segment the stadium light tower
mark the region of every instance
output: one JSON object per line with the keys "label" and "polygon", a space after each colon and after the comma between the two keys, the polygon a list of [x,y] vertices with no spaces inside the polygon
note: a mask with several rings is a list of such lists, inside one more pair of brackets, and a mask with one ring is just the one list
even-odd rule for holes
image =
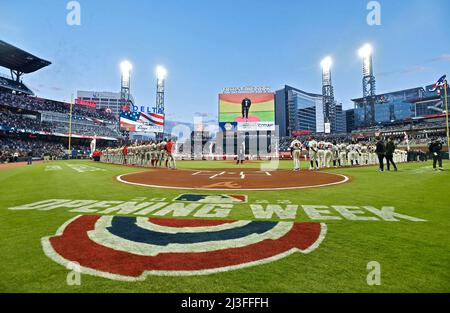
{"label": "stadium light tower", "polygon": [[157,88],[156,107],[157,113],[164,113],[164,102],[165,84],[165,80],[167,75],[167,71],[164,67],[160,66],[157,66],[156,70],[157,82]]}
{"label": "stadium light tower", "polygon": [[130,100],[130,80],[131,76],[132,64],[128,61],[126,60],[121,62],[120,66],[121,72],[121,104],[124,105],[125,103],[127,106]]}
{"label": "stadium light tower", "polygon": [[[118,113],[120,117],[121,112],[126,108],[130,111],[130,84],[132,65],[129,61],[125,60],[120,63],[121,77],[121,81],[120,102],[120,106],[118,109]],[[129,131],[122,131],[127,141],[129,140]],[[120,118],[117,126],[120,131]]]}
{"label": "stadium light tower", "polygon": [[[164,67],[159,65],[156,69],[157,84],[156,97],[156,113],[163,114],[164,114],[164,106],[165,84],[165,80],[167,75],[167,71]],[[163,132],[160,136],[164,136],[164,129],[163,127]]]}
{"label": "stadium light tower", "polygon": [[322,90],[323,102],[324,122],[330,124],[331,130],[333,133],[336,129],[336,105],[334,97],[334,89],[332,85],[331,74],[332,59],[328,56],[321,61],[322,73]]}
{"label": "stadium light tower", "polygon": [[363,81],[362,79],[363,87],[364,108],[365,116],[365,124],[368,125],[375,123],[374,109],[376,92],[376,83],[375,78],[373,72],[373,58],[372,60],[373,53],[373,49],[370,44],[366,44],[360,48],[358,52],[363,61],[363,69],[362,67],[363,75]]}

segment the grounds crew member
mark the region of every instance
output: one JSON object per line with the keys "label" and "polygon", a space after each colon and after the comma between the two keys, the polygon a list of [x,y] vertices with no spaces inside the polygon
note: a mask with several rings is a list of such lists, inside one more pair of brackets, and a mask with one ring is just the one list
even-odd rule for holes
{"label": "grounds crew member", "polygon": [[392,164],[394,168],[395,171],[397,171],[397,167],[393,159],[393,157],[396,147],[392,137],[389,137],[388,141],[386,144],[385,154],[387,165],[387,170],[390,171],[390,164]]}
{"label": "grounds crew member", "polygon": [[378,157],[379,163],[379,171],[382,172],[384,171],[384,163],[385,151],[385,147],[384,143],[380,137],[378,137],[376,138],[377,142],[376,145],[376,149],[375,151]]}
{"label": "grounds crew member", "polygon": [[294,171],[299,171],[300,169],[300,161],[302,148],[302,144],[298,139],[298,137],[295,137],[290,146],[291,151],[291,155],[293,159],[294,167]]}
{"label": "grounds crew member", "polygon": [[244,118],[248,119],[248,116],[251,105],[251,100],[247,97],[243,99],[241,103],[242,109],[242,118]]}
{"label": "grounds crew member", "polygon": [[436,170],[436,166],[438,162],[439,164],[439,170],[443,170],[442,161],[442,144],[439,139],[434,139],[429,146],[429,150],[432,155],[433,161],[433,169]]}

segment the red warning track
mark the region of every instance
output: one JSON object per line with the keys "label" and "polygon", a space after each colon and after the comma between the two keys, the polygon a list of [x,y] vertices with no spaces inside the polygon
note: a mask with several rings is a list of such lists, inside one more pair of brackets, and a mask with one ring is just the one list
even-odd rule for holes
{"label": "red warning track", "polygon": [[157,188],[182,189],[209,190],[270,190],[301,189],[322,187],[340,184],[350,181],[349,177],[342,175],[317,171],[310,171],[306,170],[297,172],[285,170],[269,171],[263,171],[255,169],[229,169],[199,170],[177,170],[156,169],[148,171],[121,175],[116,178],[119,182],[133,185]]}

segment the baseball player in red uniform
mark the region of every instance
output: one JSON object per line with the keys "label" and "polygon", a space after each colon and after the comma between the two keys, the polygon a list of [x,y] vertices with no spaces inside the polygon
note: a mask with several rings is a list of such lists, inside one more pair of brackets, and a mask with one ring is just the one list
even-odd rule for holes
{"label": "baseball player in red uniform", "polygon": [[176,162],[174,156],[173,157],[175,143],[171,140],[173,139],[169,139],[165,147],[167,153],[166,162],[166,166],[167,168],[169,164],[169,169],[176,169]]}
{"label": "baseball player in red uniform", "polygon": [[122,148],[123,164],[126,165],[127,163],[128,148],[126,144],[124,144]]}

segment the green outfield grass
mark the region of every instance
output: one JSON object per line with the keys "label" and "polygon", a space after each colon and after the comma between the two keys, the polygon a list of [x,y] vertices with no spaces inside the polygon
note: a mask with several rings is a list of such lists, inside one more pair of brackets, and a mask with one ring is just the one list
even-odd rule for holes
{"label": "green outfield grass", "polygon": [[[275,117],[274,112],[272,111],[256,111],[250,110],[249,115],[250,116],[257,116],[262,122],[273,121],[274,121]],[[235,121],[236,118],[241,117],[241,112],[233,113],[220,113],[219,116],[219,121],[222,122],[231,122]]]}
{"label": "green outfield grass", "polygon": [[[398,172],[377,172],[375,166],[347,169],[333,169],[329,172],[349,175],[353,179],[350,183],[317,189],[294,190],[267,192],[232,192],[248,195],[250,203],[235,205],[228,219],[255,219],[249,205],[263,199],[275,204],[280,200],[289,200],[295,205],[347,205],[352,206],[395,207],[396,212],[427,220],[426,222],[414,222],[403,220],[397,222],[375,221],[353,221],[349,220],[327,221],[328,233],[319,248],[309,254],[296,253],[280,260],[267,264],[221,273],[204,276],[174,277],[148,276],[145,281],[133,282],[121,282],[83,274],[80,286],[69,286],[66,282],[68,270],[50,259],[44,254],[40,238],[53,235],[61,225],[77,214],[63,208],[49,211],[26,210],[14,211],[8,208],[52,198],[106,200],[129,200],[139,197],[158,197],[172,199],[182,193],[192,193],[192,191],[155,189],[121,184],[114,179],[116,175],[144,170],[142,169],[95,163],[90,161],[58,161],[47,164],[39,164],[12,169],[0,169],[0,239],[1,245],[0,292],[450,292],[450,198],[449,194],[450,162],[445,162],[443,166],[449,170],[442,172],[431,171],[430,163],[401,164]],[[178,163],[178,168],[224,168],[237,166],[229,161],[192,161]],[[366,283],[367,265],[372,260],[381,264],[381,286],[370,286]],[[94,166],[102,171],[77,172],[67,164]],[[299,209],[296,221],[310,221],[303,211]],[[291,161],[282,161],[280,168],[291,168]],[[252,162],[243,167],[259,167],[259,162]],[[48,166],[60,166],[58,170],[49,171]],[[201,191],[212,194],[225,192]],[[303,169],[308,164],[302,162]]]}

